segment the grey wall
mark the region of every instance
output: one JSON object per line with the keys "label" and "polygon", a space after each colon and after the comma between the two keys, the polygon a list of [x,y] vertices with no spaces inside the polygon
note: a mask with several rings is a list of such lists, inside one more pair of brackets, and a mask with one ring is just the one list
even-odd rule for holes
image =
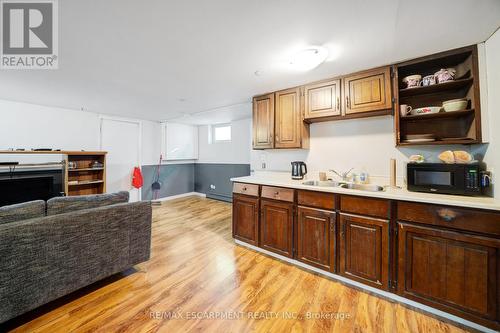
{"label": "grey wall", "polygon": [[[160,181],[162,185],[159,195],[159,198],[171,196],[195,191],[194,183],[195,185],[195,167],[193,163],[189,163],[185,164],[176,164],[160,165]],[[153,195],[151,185],[156,179],[156,165],[146,165],[142,167],[144,182],[142,190],[142,200],[151,200]]]}
{"label": "grey wall", "polygon": [[[250,175],[250,164],[225,164],[203,163],[187,163],[185,164],[175,164],[161,165],[160,170],[160,181],[162,185],[159,195],[160,198],[192,192],[204,193],[210,198],[227,201],[232,201],[232,185],[230,178]],[[142,200],[151,200],[153,195],[151,185],[154,181],[156,177],[156,165],[144,165],[142,170],[144,181],[144,185],[142,189]],[[215,185],[215,189],[211,189],[211,185]]]}
{"label": "grey wall", "polygon": [[[195,166],[195,191],[201,193],[205,193],[207,197],[226,201],[232,201],[232,185],[230,178],[250,175],[250,164],[226,164],[204,163],[197,163]],[[211,185],[215,186],[215,190],[211,188]]]}

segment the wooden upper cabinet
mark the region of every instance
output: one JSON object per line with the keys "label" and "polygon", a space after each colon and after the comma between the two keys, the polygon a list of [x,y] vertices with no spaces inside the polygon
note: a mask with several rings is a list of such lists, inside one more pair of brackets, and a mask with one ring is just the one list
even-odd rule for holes
{"label": "wooden upper cabinet", "polygon": [[388,114],[392,112],[392,105],[391,82],[390,67],[388,66],[354,74],[343,78],[344,86],[344,109],[345,115],[359,115],[361,117],[363,113],[371,112],[384,113]]}
{"label": "wooden upper cabinet", "polygon": [[274,94],[268,94],[253,98],[253,149],[259,149],[274,148],[274,130],[275,108]]}
{"label": "wooden upper cabinet", "polygon": [[500,247],[500,240],[496,238],[490,238],[459,232],[449,231],[404,223],[398,223],[398,242],[399,246],[398,255],[398,293],[402,296],[446,311],[491,327],[500,328],[498,307],[500,300],[499,288],[500,284],[500,265],[499,261]]}
{"label": "wooden upper cabinet", "polygon": [[275,121],[276,119],[275,130],[275,148],[301,148],[301,131],[303,119],[302,117],[300,105],[300,88],[292,88],[275,93],[276,102]]}
{"label": "wooden upper cabinet", "polygon": [[304,86],[304,119],[306,120],[313,121],[318,118],[341,116],[341,79],[337,80],[333,80]]}
{"label": "wooden upper cabinet", "polygon": [[340,274],[349,278],[380,289],[388,290],[389,270],[389,221],[380,219],[344,214],[340,214],[340,233],[339,268]]}

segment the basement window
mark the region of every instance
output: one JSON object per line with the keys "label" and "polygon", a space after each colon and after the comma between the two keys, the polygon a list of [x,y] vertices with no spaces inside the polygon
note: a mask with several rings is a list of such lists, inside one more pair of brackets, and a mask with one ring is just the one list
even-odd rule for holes
{"label": "basement window", "polygon": [[213,136],[213,142],[218,143],[226,142],[230,142],[231,140],[231,125],[229,124],[221,124],[219,125],[213,125],[212,127],[213,133],[212,138]]}

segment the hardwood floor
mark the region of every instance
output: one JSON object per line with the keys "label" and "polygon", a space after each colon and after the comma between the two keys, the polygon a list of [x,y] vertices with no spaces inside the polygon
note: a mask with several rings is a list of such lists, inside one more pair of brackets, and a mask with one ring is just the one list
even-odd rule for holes
{"label": "hardwood floor", "polygon": [[[13,329],[17,332],[183,332],[192,331],[213,332],[302,332],[465,332],[458,327],[323,277],[234,244],[231,235],[231,204],[195,197],[190,197],[168,202],[154,209],[152,256],[151,261],[137,266],[137,272],[104,283],[55,307],[51,306],[40,315]],[[308,318],[315,315],[325,318]],[[209,316],[225,317],[215,319]]]}

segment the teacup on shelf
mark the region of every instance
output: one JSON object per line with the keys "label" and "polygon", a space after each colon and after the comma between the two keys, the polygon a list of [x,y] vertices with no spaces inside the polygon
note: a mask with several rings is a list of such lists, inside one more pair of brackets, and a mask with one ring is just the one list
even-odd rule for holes
{"label": "teacup on shelf", "polygon": [[437,83],[441,83],[445,82],[452,81],[455,79],[456,73],[456,69],[452,68],[448,68],[446,69],[441,69],[433,75],[437,78],[436,79]]}
{"label": "teacup on shelf", "polygon": [[412,88],[419,87],[421,83],[422,76],[417,74],[415,75],[411,75],[404,78],[403,78],[402,82],[405,83],[407,88]]}
{"label": "teacup on shelf", "polygon": [[435,75],[426,75],[422,80],[422,86],[428,86],[436,84],[436,79]]}

